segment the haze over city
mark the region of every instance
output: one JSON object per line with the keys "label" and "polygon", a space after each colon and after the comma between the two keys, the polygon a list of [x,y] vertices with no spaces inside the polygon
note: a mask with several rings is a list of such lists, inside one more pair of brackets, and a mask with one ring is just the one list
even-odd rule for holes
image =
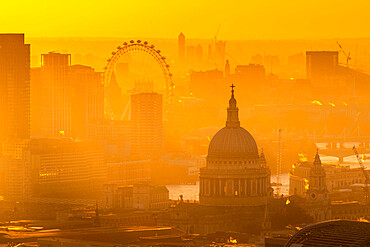
{"label": "haze over city", "polygon": [[209,38],[214,32],[218,25],[222,25],[220,39],[231,40],[281,39],[330,38],[355,38],[368,37],[370,33],[364,27],[369,23],[367,12],[370,5],[367,1],[358,0],[350,1],[299,1],[289,0],[281,2],[271,0],[261,1],[246,1],[238,0],[229,2],[221,1],[197,1],[191,0],[184,3],[176,1],[161,0],[157,1],[123,1],[111,0],[103,2],[99,1],[75,1],[67,0],[62,3],[39,0],[31,2],[21,1],[7,1],[2,4],[1,22],[5,24],[2,28],[4,32],[26,32],[28,37],[137,37],[160,38],[173,38],[181,31],[189,34],[189,38]]}
{"label": "haze over city", "polygon": [[0,44],[0,246],[340,246],[370,246],[369,158],[370,154],[370,32],[366,29],[370,4],[365,1],[228,1],[71,1],[55,2],[37,1],[9,1],[2,3]]}

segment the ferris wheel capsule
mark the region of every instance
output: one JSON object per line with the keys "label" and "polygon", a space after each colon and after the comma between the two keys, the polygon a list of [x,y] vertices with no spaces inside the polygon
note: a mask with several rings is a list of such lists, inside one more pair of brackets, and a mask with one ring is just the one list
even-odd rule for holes
{"label": "ferris wheel capsule", "polygon": [[116,53],[117,52],[112,52],[112,55],[115,55]]}
{"label": "ferris wheel capsule", "polygon": [[169,76],[172,77],[172,73],[169,73]]}
{"label": "ferris wheel capsule", "polygon": [[117,46],[118,51],[120,48],[121,50],[121,46]]}
{"label": "ferris wheel capsule", "polygon": [[149,43],[146,41],[144,41],[144,44],[147,45]]}
{"label": "ferris wheel capsule", "polygon": [[110,58],[106,60],[109,62],[112,60]]}
{"label": "ferris wheel capsule", "polygon": [[166,67],[169,68],[171,66],[168,64],[166,64]]}
{"label": "ferris wheel capsule", "polygon": [[157,49],[157,53],[160,53],[162,51],[158,50]]}
{"label": "ferris wheel capsule", "polygon": [[164,56],[160,57],[164,60],[167,58]]}
{"label": "ferris wheel capsule", "polygon": [[130,40],[130,43],[134,43],[135,41],[134,40]]}
{"label": "ferris wheel capsule", "polygon": [[141,40],[137,40],[137,43],[141,43]]}
{"label": "ferris wheel capsule", "polygon": [[125,42],[122,44],[126,46],[127,44],[127,42]]}
{"label": "ferris wheel capsule", "polygon": [[156,46],[152,45],[151,44],[150,48],[154,48]]}

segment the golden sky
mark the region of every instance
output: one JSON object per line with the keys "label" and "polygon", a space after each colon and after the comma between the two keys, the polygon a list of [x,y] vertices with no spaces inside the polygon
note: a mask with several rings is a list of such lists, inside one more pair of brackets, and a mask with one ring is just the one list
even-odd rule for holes
{"label": "golden sky", "polygon": [[220,24],[219,39],[274,39],[297,38],[323,38],[370,37],[369,23],[370,1],[366,0],[238,0],[211,1],[193,0],[128,0],[47,0],[26,0],[22,1],[12,0],[1,0],[0,32],[24,32],[28,37],[63,36],[88,37],[152,37],[175,38],[181,30],[190,38],[213,38]]}

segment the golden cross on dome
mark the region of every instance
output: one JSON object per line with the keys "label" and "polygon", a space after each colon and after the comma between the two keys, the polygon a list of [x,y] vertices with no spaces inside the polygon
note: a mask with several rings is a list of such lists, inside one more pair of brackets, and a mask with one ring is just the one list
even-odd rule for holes
{"label": "golden cross on dome", "polygon": [[234,87],[236,87],[232,84],[230,87],[232,88],[232,91],[230,92],[234,93]]}

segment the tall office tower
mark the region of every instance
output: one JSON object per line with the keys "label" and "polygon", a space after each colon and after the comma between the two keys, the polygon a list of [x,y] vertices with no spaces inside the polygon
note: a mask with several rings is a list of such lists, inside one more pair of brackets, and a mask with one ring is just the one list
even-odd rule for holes
{"label": "tall office tower", "polygon": [[41,82],[42,84],[41,77],[41,67],[34,67],[36,68],[31,68],[30,73],[30,117],[31,121],[30,126],[31,132],[30,130],[31,137],[41,136],[41,103],[41,98],[40,94],[41,90]]}
{"label": "tall office tower", "polygon": [[192,67],[194,67],[196,64],[196,47],[191,45],[186,47],[186,60],[187,64],[188,64]]}
{"label": "tall office tower", "polygon": [[142,93],[138,94],[133,94],[131,97],[131,116],[133,136],[132,145],[132,153],[136,155],[143,156],[148,156],[154,158],[158,156],[161,153],[163,145],[163,133],[162,110],[162,95],[157,93]]}
{"label": "tall office tower", "polygon": [[24,34],[0,34],[0,139],[20,139],[29,138],[30,134],[30,52],[30,45],[24,43]]}
{"label": "tall office tower", "polygon": [[80,65],[74,65],[69,68],[68,77],[72,92],[71,99],[71,137],[86,138],[88,130],[88,124],[104,119],[104,89],[102,73],[93,71],[95,70],[91,67]]}
{"label": "tall office tower", "polygon": [[105,89],[105,93],[107,96],[106,100],[108,101],[107,108],[105,110],[107,114],[107,118],[112,119],[119,119],[121,118],[121,114],[124,110],[121,103],[123,98],[122,90],[118,83],[114,72],[113,71],[110,82]]}
{"label": "tall office tower", "polygon": [[68,81],[68,70],[71,63],[71,54],[63,54],[52,52],[47,53],[49,54],[42,54],[41,60],[41,70],[42,76],[41,81],[41,125],[42,135],[46,137],[50,137],[71,136],[71,88]]}
{"label": "tall office tower", "polygon": [[196,47],[196,61],[197,65],[201,65],[203,61],[203,49],[201,45],[199,43]]}
{"label": "tall office tower", "polygon": [[226,42],[222,41],[217,41],[215,44],[215,62],[218,67],[218,69],[222,69],[221,70],[224,68],[225,58],[225,50]]}
{"label": "tall office tower", "polygon": [[211,62],[214,58],[213,49],[211,44],[209,44],[208,47],[208,62]]}
{"label": "tall office tower", "polygon": [[182,33],[180,33],[178,37],[178,46],[179,58],[180,62],[184,62],[185,60],[185,35]]}
{"label": "tall office tower", "polygon": [[306,69],[307,77],[313,81],[319,81],[323,82],[330,77],[332,77],[336,75],[338,64],[338,51],[306,51]]}
{"label": "tall office tower", "polygon": [[230,75],[230,65],[229,60],[226,60],[226,62],[224,72],[225,77],[228,78]]}

